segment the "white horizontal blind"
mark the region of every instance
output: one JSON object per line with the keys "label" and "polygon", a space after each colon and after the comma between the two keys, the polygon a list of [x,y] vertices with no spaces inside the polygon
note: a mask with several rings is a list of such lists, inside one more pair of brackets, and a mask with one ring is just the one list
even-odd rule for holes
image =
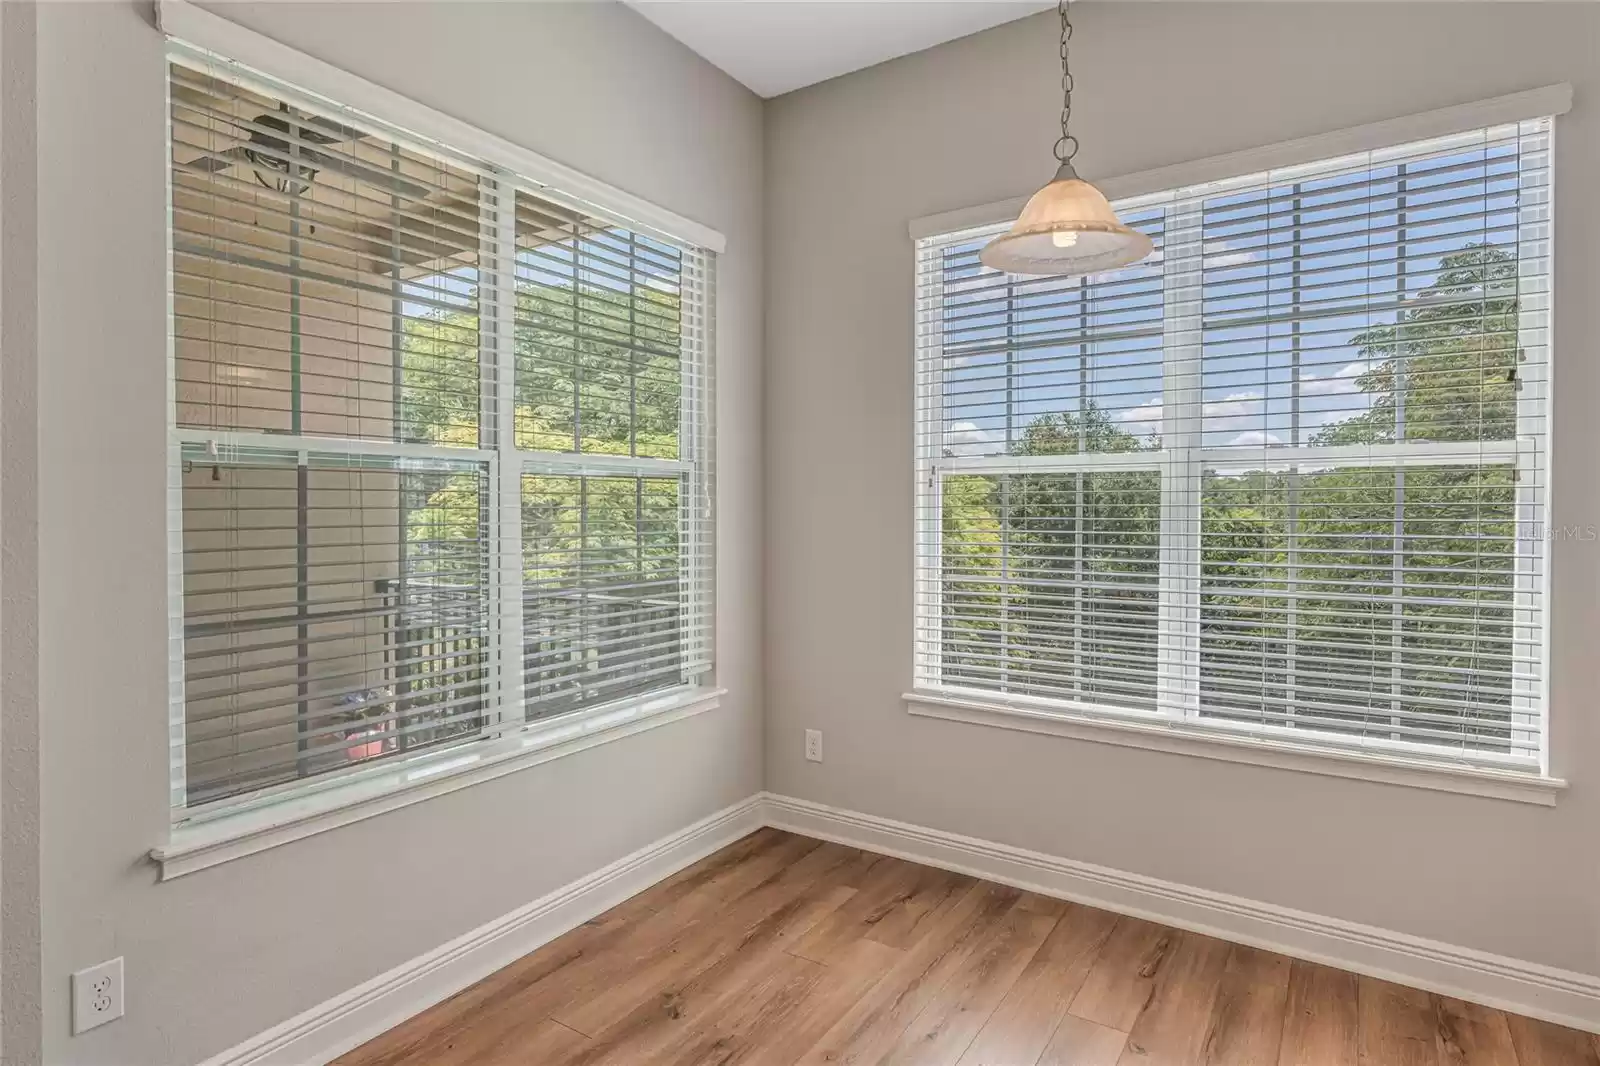
{"label": "white horizontal blind", "polygon": [[486,721],[489,653],[485,535],[486,469],[476,464],[432,465],[366,456],[306,456],[272,451],[234,450],[217,462],[193,445],[186,447],[182,473],[187,781],[191,799],[211,799],[475,735]]}
{"label": "white horizontal blind", "polygon": [[171,536],[173,805],[182,813],[254,795],[274,795],[515,728],[538,718],[691,685],[710,672],[712,516],[710,254],[632,229],[551,190],[531,191],[513,175],[177,45],[171,70]]}
{"label": "white horizontal blind", "polygon": [[710,666],[711,449],[705,427],[711,400],[707,373],[709,257],[521,192],[516,199],[516,442],[524,457],[522,490],[524,682],[530,719],[699,678]]}
{"label": "white horizontal blind", "polygon": [[1536,767],[1542,749],[1550,215],[1550,122],[1547,118],[1150,196],[1117,206],[1158,245],[1150,261],[1089,280],[1006,276],[981,267],[976,252],[1001,226],[918,241],[918,422],[917,683],[1093,712],[1158,714],[1220,729],[1295,733],[1297,738]]}
{"label": "white horizontal blind", "polygon": [[173,269],[178,426],[371,440],[479,445],[479,278],[479,175],[332,118],[178,63],[171,66]]}

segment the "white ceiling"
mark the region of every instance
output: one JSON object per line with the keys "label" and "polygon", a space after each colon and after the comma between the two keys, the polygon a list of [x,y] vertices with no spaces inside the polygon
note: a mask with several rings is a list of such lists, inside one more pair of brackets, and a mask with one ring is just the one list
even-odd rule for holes
{"label": "white ceiling", "polygon": [[1056,5],[1048,0],[755,0],[628,0],[631,6],[668,33],[763,97],[771,97],[986,29]]}

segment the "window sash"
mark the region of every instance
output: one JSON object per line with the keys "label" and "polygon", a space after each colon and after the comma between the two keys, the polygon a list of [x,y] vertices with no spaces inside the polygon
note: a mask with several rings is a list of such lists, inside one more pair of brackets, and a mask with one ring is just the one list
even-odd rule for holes
{"label": "window sash", "polygon": [[[706,249],[630,223],[499,166],[466,157],[352,111],[347,122],[478,175],[478,439],[476,447],[352,435],[347,438],[208,427],[180,420],[175,324],[169,338],[168,383],[169,597],[171,801],[175,821],[281,800],[355,780],[395,773],[397,766],[443,759],[464,743],[607,713],[616,708],[709,683],[712,667],[714,496],[712,393],[714,253]],[[209,800],[191,798],[187,776],[189,708],[185,690],[185,536],[183,474],[187,451],[229,465],[253,455],[322,456],[356,465],[400,461],[481,467],[488,520],[482,549],[489,577],[483,627],[488,635],[488,677],[479,726],[425,757],[391,752],[350,766]],[[581,211],[620,231],[674,247],[681,259],[679,319],[680,405],[677,457],[569,453],[516,447],[517,255],[516,203],[522,195]],[[676,538],[679,558],[675,613],[682,646],[674,674],[661,671],[651,686],[539,719],[529,715],[524,688],[524,591],[522,484],[525,476],[671,478],[678,487]],[[344,114],[337,105],[174,42],[168,55],[171,63],[318,114]]]}
{"label": "window sash", "polygon": [[[987,702],[1178,722],[1187,726],[1404,756],[1422,756],[1539,770],[1548,762],[1543,676],[1545,548],[1540,537],[1513,536],[1514,587],[1509,640],[1516,659],[1509,676],[1508,751],[1488,751],[1418,739],[1427,716],[1411,714],[1388,737],[1341,735],[1312,717],[1309,730],[1228,718],[1204,683],[1202,496],[1205,472],[1220,466],[1266,470],[1438,469],[1464,465],[1486,470],[1499,466],[1514,472],[1515,528],[1541,530],[1547,503],[1546,383],[1548,379],[1550,119],[1511,126],[1512,142],[1543,141],[1531,181],[1518,163],[1516,225],[1521,391],[1516,394],[1517,435],[1505,440],[1282,445],[1251,450],[1208,443],[1202,413],[1206,278],[1203,206],[1220,195],[1264,184],[1259,174],[1119,202],[1118,213],[1160,206],[1161,220],[1161,446],[1159,450],[1077,454],[1014,454],[1009,438],[1003,454],[968,454],[946,447],[948,357],[944,251],[1005,230],[1000,223],[917,239],[915,472],[916,524],[914,683],[919,689],[971,694]],[[1039,695],[963,684],[946,663],[949,636],[944,497],[953,477],[1104,473],[1112,471],[1157,473],[1161,480],[1159,593],[1155,624],[1157,698],[1149,708],[1135,702]],[[1418,155],[1419,143],[1370,152],[1363,160],[1304,165],[1273,176],[1272,184],[1367,169]],[[1439,153],[1493,131],[1478,130],[1434,143]]]}

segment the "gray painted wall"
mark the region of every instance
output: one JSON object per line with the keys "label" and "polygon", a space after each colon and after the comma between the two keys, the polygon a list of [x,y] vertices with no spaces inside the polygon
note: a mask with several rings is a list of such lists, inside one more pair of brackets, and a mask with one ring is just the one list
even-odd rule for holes
{"label": "gray painted wall", "polygon": [[[910,686],[912,654],[912,255],[908,219],[1030,193],[1049,177],[1059,97],[1055,15],[1051,12],[781,97],[767,106],[767,787],[783,793],[1590,973],[1600,973],[1600,723],[1593,711],[1600,661],[1593,651],[1600,544],[1555,543],[1552,660],[1555,768],[1572,786],[1554,809],[1149,752],[908,716],[899,697]],[[1599,404],[1600,268],[1600,7],[1578,4],[1084,4],[1075,11],[1075,127],[1087,176],[1122,174],[1569,80],[1578,102],[1559,127],[1557,146],[1554,523],[1600,524]],[[827,762],[803,761],[803,728],[825,730]]]}
{"label": "gray painted wall", "polygon": [[31,2],[0,5],[0,1061],[10,1066],[34,1066],[39,1063],[40,1023],[39,713],[36,639],[38,475],[36,420],[37,392],[35,90],[35,7]]}
{"label": "gray painted wall", "polygon": [[[1600,973],[1600,726],[1587,706],[1600,674],[1586,637],[1596,631],[1597,546],[1557,543],[1553,661],[1556,767],[1573,786],[1554,810],[914,719],[900,706],[911,663],[911,217],[1027,193],[1048,176],[1057,76],[1051,16],[1032,19],[802,91],[765,105],[630,12],[614,5],[220,4],[227,17],[726,232],[720,296],[721,679],[733,693],[719,711],[162,885],[143,855],[166,832],[163,433],[164,180],[162,47],[145,3],[41,6],[37,16],[37,241],[28,211],[3,215],[0,482],[1,695],[0,840],[7,1059],[26,1053],[42,989],[45,1062],[161,1066],[195,1062],[761,787],[1580,970]],[[1563,80],[1576,84],[1578,104],[1558,135],[1556,524],[1600,524],[1595,337],[1600,330],[1600,208],[1587,194],[1600,170],[1600,8],[1584,5],[1189,5],[1087,4],[1077,14],[1081,163],[1090,176],[1132,171]],[[118,953],[127,956],[128,1017],[82,1038],[68,1036],[67,974]],[[16,196],[14,19],[5,4],[2,196]],[[37,636],[42,766],[25,746],[34,681],[15,637]],[[15,315],[13,265],[37,253],[38,290]],[[802,728],[827,730],[827,763],[802,761]],[[42,934],[42,979],[12,966]],[[38,519],[37,566],[13,539]]]}
{"label": "gray painted wall", "polygon": [[[761,770],[761,101],[624,7],[598,4],[221,4],[226,17],[723,231],[728,239],[719,292],[720,681],[731,691],[720,710],[162,885],[144,854],[166,834],[164,530],[165,186],[163,41],[144,2],[108,5],[46,4],[38,6],[39,532],[39,692],[42,715],[42,815],[44,1060],[54,1065],[171,1066],[195,1062],[759,789]],[[126,956],[127,1017],[79,1038],[69,1036],[69,972],[117,954]]]}

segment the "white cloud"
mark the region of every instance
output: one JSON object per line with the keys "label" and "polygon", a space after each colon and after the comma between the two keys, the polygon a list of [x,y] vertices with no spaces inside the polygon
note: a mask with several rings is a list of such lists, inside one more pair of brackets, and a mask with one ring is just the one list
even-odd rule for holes
{"label": "white cloud", "polygon": [[1162,399],[1153,397],[1134,408],[1121,411],[1117,416],[1120,421],[1133,425],[1136,429],[1160,432],[1163,410]]}
{"label": "white cloud", "polygon": [[1229,423],[1242,419],[1253,419],[1262,412],[1262,398],[1260,393],[1253,391],[1247,391],[1229,394],[1220,401],[1214,401],[1203,405],[1202,412],[1208,429],[1220,429],[1235,428]]}
{"label": "white cloud", "polygon": [[1255,253],[1248,251],[1241,251],[1237,252],[1229,252],[1205,257],[1205,269],[1222,269],[1255,261]]}
{"label": "white cloud", "polygon": [[1227,240],[1215,240],[1203,252],[1205,269],[1220,269],[1245,264],[1256,260],[1256,252],[1249,250],[1234,250]]}
{"label": "white cloud", "polygon": [[1282,440],[1276,434],[1254,430],[1250,430],[1239,434],[1229,442],[1230,446],[1260,446],[1281,444]]}
{"label": "white cloud", "polygon": [[1323,395],[1346,394],[1357,391],[1356,379],[1368,369],[1365,364],[1353,362],[1340,368],[1331,375],[1308,374],[1301,377],[1300,390],[1302,395]]}
{"label": "white cloud", "polygon": [[[1205,429],[1212,431],[1239,429],[1258,423],[1263,410],[1261,393],[1252,391],[1230,393],[1221,400],[1205,403],[1202,408]],[[1152,398],[1136,407],[1119,412],[1117,418],[1136,432],[1162,433],[1164,410],[1161,398]]]}
{"label": "white cloud", "polygon": [[952,424],[944,433],[944,446],[947,454],[957,456],[968,456],[989,454],[996,450],[988,446],[999,440],[995,435],[969,421],[960,421]]}

